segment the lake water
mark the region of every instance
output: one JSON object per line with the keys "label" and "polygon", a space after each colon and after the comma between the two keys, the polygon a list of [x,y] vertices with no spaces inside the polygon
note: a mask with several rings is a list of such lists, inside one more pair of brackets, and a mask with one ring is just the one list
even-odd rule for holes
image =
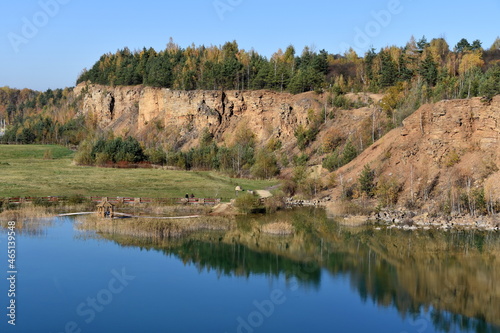
{"label": "lake water", "polygon": [[[500,332],[500,239],[497,234],[466,232],[376,230],[372,228],[352,229],[340,226],[329,220],[321,212],[307,210],[270,217],[240,219],[232,231],[198,232],[184,238],[172,240],[133,237],[116,234],[100,234],[80,230],[78,219],[58,218],[18,230],[17,248],[16,327],[8,325],[6,313],[8,282],[2,279],[0,292],[3,310],[0,332],[237,332],[382,332],[405,333],[458,332]],[[289,220],[296,229],[295,236],[283,237],[263,235],[254,227],[274,219]],[[2,270],[6,276],[6,230],[0,234]]]}

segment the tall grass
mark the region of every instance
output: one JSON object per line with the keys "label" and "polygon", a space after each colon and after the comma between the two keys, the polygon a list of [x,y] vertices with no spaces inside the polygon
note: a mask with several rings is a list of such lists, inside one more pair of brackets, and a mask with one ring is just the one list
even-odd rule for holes
{"label": "tall grass", "polygon": [[198,218],[193,218],[178,220],[161,220],[141,218],[125,219],[104,219],[93,216],[88,216],[79,218],[78,229],[87,231],[91,230],[99,233],[114,234],[137,237],[145,237],[159,239],[166,239],[183,237],[195,231],[208,230],[214,231],[217,230],[229,230],[235,226],[234,219],[223,217],[205,216]]}

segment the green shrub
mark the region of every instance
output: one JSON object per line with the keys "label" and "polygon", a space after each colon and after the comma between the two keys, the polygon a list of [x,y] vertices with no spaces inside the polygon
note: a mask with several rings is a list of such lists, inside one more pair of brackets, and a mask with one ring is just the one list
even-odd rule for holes
{"label": "green shrub", "polygon": [[257,178],[264,179],[268,179],[278,175],[280,171],[277,162],[276,158],[273,152],[267,150],[267,149],[259,150],[256,156],[255,164],[251,167],[250,171],[252,175]]}
{"label": "green shrub", "polygon": [[308,155],[304,153],[303,154],[297,155],[293,157],[293,159],[295,166],[306,166],[309,159]]}
{"label": "green shrub", "polygon": [[87,141],[83,141],[80,145],[76,154],[75,155],[74,159],[77,165],[93,165],[95,162],[94,158],[92,154],[93,146],[91,142]]}
{"label": "green shrub", "polygon": [[68,204],[72,205],[81,204],[89,201],[91,200],[86,198],[82,195],[77,194],[73,195],[70,195],[67,199]]}
{"label": "green shrub", "polygon": [[150,149],[146,149],[145,153],[147,160],[153,164],[162,165],[166,163],[167,156],[165,152],[160,148],[148,148]]}
{"label": "green shrub", "polygon": [[339,156],[338,151],[334,151],[331,155],[330,153],[324,160],[323,159],[322,166],[327,169],[331,172],[337,169],[341,164],[341,160]]}
{"label": "green shrub", "polygon": [[345,109],[350,109],[352,104],[345,96],[341,95],[338,95],[333,98],[333,103],[332,101],[333,106],[338,108]]}
{"label": "green shrub", "polygon": [[44,200],[40,197],[38,197],[33,200],[33,205],[35,206],[46,207],[50,207],[54,205],[56,203],[46,200]]}
{"label": "green shrub", "polygon": [[357,150],[351,142],[352,141],[348,141],[344,147],[344,151],[342,155],[342,165],[348,164],[351,161],[356,158],[358,154]]}
{"label": "green shrub", "polygon": [[235,207],[242,213],[247,214],[251,213],[255,211],[259,208],[259,198],[253,194],[249,193],[243,193],[238,196],[235,200]]}
{"label": "green shrub", "polygon": [[309,146],[309,144],[315,141],[316,137],[319,132],[319,128],[317,124],[313,123],[310,128],[305,128],[304,126],[300,125],[296,130],[294,134],[297,140],[297,144],[300,150],[303,150]]}
{"label": "green shrub", "polygon": [[96,154],[95,164],[98,166],[104,166],[108,163],[112,162],[111,158],[107,153],[101,152]]}

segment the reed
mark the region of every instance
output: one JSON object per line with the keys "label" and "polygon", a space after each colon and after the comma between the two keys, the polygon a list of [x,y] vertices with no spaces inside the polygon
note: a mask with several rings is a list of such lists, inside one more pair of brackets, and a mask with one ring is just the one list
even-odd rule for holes
{"label": "reed", "polygon": [[294,228],[290,223],[286,222],[274,222],[276,223],[271,223],[263,225],[261,229],[262,232],[267,234],[276,235],[282,236],[291,235],[295,232]]}
{"label": "reed", "polygon": [[77,225],[79,230],[88,231],[92,230],[104,234],[115,234],[127,236],[142,237],[161,239],[179,238],[190,234],[197,231],[208,230],[212,231],[221,230],[229,230],[234,227],[234,220],[230,218],[215,216],[204,216],[196,218],[190,218],[174,220],[168,220],[141,218],[121,219],[104,219],[93,216],[88,216],[80,219]]}
{"label": "reed", "polygon": [[20,222],[24,221],[29,220],[31,221],[49,217],[54,216],[53,208],[48,207],[44,207],[29,204],[25,205],[21,205],[16,207],[12,207],[0,213],[0,221],[13,221]]}

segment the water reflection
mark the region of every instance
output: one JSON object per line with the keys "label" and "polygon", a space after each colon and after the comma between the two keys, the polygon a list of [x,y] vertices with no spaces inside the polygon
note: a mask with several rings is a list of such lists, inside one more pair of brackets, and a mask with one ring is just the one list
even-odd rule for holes
{"label": "water reflection", "polygon": [[[47,228],[53,224],[53,218],[47,218],[45,219],[26,219],[17,221],[13,230],[15,231],[16,235],[21,235],[31,237],[42,238],[47,236]],[[6,234],[10,231],[9,228],[8,221],[6,220],[4,221],[0,221],[0,234]]]}
{"label": "water reflection", "polygon": [[[320,288],[322,271],[349,277],[352,286],[364,301],[371,301],[383,307],[395,307],[403,317],[414,318],[416,324],[423,314],[428,313],[428,320],[436,329],[449,332],[457,328],[478,332],[489,332],[500,331],[500,287],[498,283],[500,275],[500,238],[497,234],[471,231],[425,231],[377,230],[370,228],[354,229],[340,226],[330,220],[320,210],[301,210],[292,212],[284,212],[271,216],[237,218],[232,227],[222,231],[197,231],[180,238],[154,237],[137,237],[129,233],[123,234],[117,225],[112,232],[100,232],[99,236],[125,246],[133,246],[160,251],[169,256],[176,256],[185,263],[196,265],[200,271],[215,270],[221,275],[249,276],[256,274],[271,276],[283,276],[291,280],[298,280],[301,287]],[[285,237],[276,237],[261,233],[261,225],[277,221],[288,221],[295,227],[295,234]]]}

